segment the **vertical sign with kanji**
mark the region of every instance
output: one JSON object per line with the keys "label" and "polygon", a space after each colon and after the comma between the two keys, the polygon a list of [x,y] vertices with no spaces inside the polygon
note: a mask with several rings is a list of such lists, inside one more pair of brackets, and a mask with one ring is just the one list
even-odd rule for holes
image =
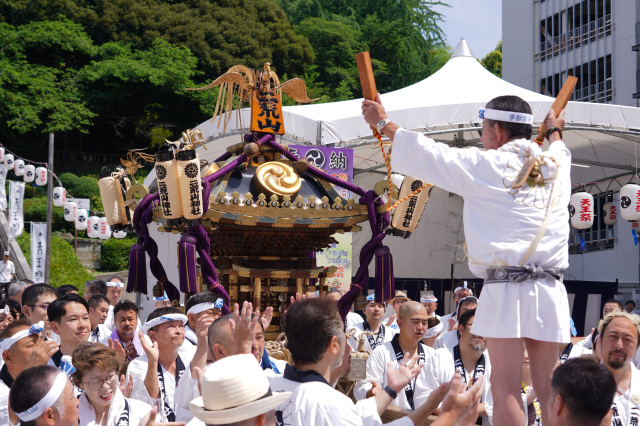
{"label": "vertical sign with kanji", "polygon": [[5,167],[4,164],[0,164],[0,211],[5,211],[7,207],[7,201],[5,185],[6,178],[7,172]]}
{"label": "vertical sign with kanji", "polygon": [[46,236],[47,232],[46,223],[37,223],[31,222],[31,257],[32,279],[35,283],[44,283],[45,271],[46,247]]}
{"label": "vertical sign with kanji", "polygon": [[[319,147],[300,145],[289,145],[288,150],[298,158],[305,158],[310,163],[338,179],[351,183],[353,182],[353,150],[345,148]],[[327,278],[328,288],[337,287],[348,292],[351,283],[352,265],[352,233],[343,234],[334,234],[333,238],[338,242],[323,251],[316,254],[317,265],[327,267],[336,266],[337,270],[333,278]],[[352,197],[351,191],[336,186],[335,188],[342,198],[348,199]]]}
{"label": "vertical sign with kanji", "polygon": [[11,238],[17,238],[23,231],[24,226],[23,217],[23,212],[24,182],[13,181],[9,181],[9,203],[10,208],[9,215],[9,223]]}

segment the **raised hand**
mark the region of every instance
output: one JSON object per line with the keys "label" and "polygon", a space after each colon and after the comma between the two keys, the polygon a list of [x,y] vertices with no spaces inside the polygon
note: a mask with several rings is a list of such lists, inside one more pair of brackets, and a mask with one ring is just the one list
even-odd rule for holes
{"label": "raised hand", "polygon": [[417,364],[418,356],[410,357],[410,355],[407,351],[404,356],[397,369],[393,369],[393,365],[390,361],[387,365],[386,381],[388,386],[397,393],[401,391],[405,386],[419,374],[423,366]]}
{"label": "raised hand", "polygon": [[210,325],[214,322],[214,318],[209,315],[203,315],[196,321],[196,326],[195,333],[197,337],[197,342],[199,346],[201,342],[206,346],[208,341],[208,332]]}
{"label": "raised hand", "polygon": [[[461,376],[456,373],[450,383],[450,387],[441,405],[439,420],[443,419],[443,424],[473,425],[478,417],[479,403],[484,387],[484,376],[480,376],[473,385],[467,389],[467,385],[462,380]],[[434,421],[435,426],[440,424]]]}
{"label": "raised hand", "polygon": [[388,319],[385,325],[387,327],[389,327],[397,317],[397,314],[393,313]]}
{"label": "raised hand", "polygon": [[270,324],[272,320],[273,316],[273,307],[267,307],[264,312],[261,318],[261,320],[264,330],[266,331]]}
{"label": "raised hand", "polygon": [[124,374],[120,376],[120,381],[119,388],[124,397],[129,398],[132,392],[133,386],[133,379],[132,375],[129,375],[129,379],[127,383],[125,385],[125,381],[126,377]]}
{"label": "raised hand", "polygon": [[255,335],[257,324],[260,319],[259,309],[255,311],[255,315],[252,316],[253,311],[252,303],[244,301],[241,311],[237,302],[234,306],[234,318],[230,322],[230,326],[233,338],[235,342],[235,347],[234,354],[247,354],[251,353],[251,348]]}
{"label": "raised hand", "polygon": [[140,331],[138,331],[142,347],[150,362],[157,363],[159,358],[159,351],[157,342],[154,342],[151,344],[145,339],[144,334]]}
{"label": "raised hand", "polygon": [[107,342],[107,346],[115,352],[119,362],[122,365],[127,359],[127,355],[124,348],[120,342],[116,340],[115,342],[113,339],[109,338]]}
{"label": "raised hand", "polygon": [[58,351],[60,344],[53,340],[46,340],[40,339],[36,346],[31,354],[27,363],[27,368],[42,365],[46,365],[51,357],[53,355]]}
{"label": "raised hand", "polygon": [[372,381],[371,384],[372,384],[372,388],[367,392],[366,397],[367,398],[369,398],[378,394],[382,389],[379,384],[378,384],[374,381]]}

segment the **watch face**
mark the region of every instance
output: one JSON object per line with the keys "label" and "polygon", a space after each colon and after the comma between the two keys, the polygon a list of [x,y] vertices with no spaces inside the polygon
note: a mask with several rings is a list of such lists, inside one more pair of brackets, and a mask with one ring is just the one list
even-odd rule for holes
{"label": "watch face", "polygon": [[378,127],[381,127],[385,126],[386,122],[386,120],[380,120],[378,123]]}

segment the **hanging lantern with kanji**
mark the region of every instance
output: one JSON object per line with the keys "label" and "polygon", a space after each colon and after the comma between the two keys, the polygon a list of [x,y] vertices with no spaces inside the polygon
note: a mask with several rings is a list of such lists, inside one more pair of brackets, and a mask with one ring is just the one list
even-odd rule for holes
{"label": "hanging lantern with kanji", "polygon": [[189,149],[176,153],[178,177],[179,177],[180,197],[183,217],[186,219],[188,226],[198,225],[203,214],[202,187],[201,181],[200,164],[198,157],[194,149]]}
{"label": "hanging lantern with kanji", "polygon": [[570,199],[570,203],[569,207],[572,226],[577,229],[587,229],[593,225],[594,214],[594,210],[593,206],[594,202],[592,195],[586,192],[580,192],[572,195]]}
{"label": "hanging lantern with kanji", "polygon": [[67,202],[66,191],[64,187],[55,187],[53,190],[53,205],[57,207],[63,207],[66,202]]}
{"label": "hanging lantern with kanji", "polygon": [[618,210],[616,204],[612,202],[609,202],[604,204],[602,208],[603,210],[603,220],[606,225],[615,225],[617,221]]}
{"label": "hanging lantern with kanji", "polygon": [[75,221],[75,228],[78,230],[85,230],[87,229],[88,221],[88,213],[86,209],[81,208],[76,210]]}
{"label": "hanging lantern with kanji", "polygon": [[44,167],[37,167],[35,170],[35,181],[36,185],[41,186],[43,186],[47,184],[47,178],[48,170]]}
{"label": "hanging lantern with kanji", "polygon": [[87,232],[87,236],[90,238],[99,238],[100,233],[99,220],[100,218],[96,216],[90,216],[88,219]]}
{"label": "hanging lantern with kanji", "polygon": [[99,221],[99,227],[100,231],[99,238],[105,240],[111,238],[112,232],[110,226],[106,217],[102,217]]}
{"label": "hanging lantern with kanji", "polygon": [[78,207],[76,202],[70,201],[69,201],[64,203],[64,218],[66,221],[73,222],[75,221],[76,212]]}
{"label": "hanging lantern with kanji", "polygon": [[620,213],[623,219],[629,221],[635,221],[640,220],[640,185],[632,184],[624,185],[620,190]]}
{"label": "hanging lantern with kanji", "polygon": [[155,154],[156,161],[155,166],[160,204],[160,210],[167,221],[166,226],[172,227],[177,226],[183,214],[179,181],[177,161],[175,160],[173,151],[162,151]]}

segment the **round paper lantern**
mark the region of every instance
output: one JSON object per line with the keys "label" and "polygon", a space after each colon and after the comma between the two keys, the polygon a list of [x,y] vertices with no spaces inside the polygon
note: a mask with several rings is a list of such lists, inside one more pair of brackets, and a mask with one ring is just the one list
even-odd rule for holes
{"label": "round paper lantern", "polygon": [[180,190],[179,186],[177,162],[175,159],[172,151],[162,151],[156,154],[156,160],[155,167],[157,179],[161,211],[164,217],[169,221],[168,225],[173,224],[182,217],[182,206],[180,196]]}
{"label": "round paper lantern", "polygon": [[75,228],[78,230],[83,230],[87,229],[88,223],[88,213],[86,209],[78,209],[76,210],[75,221]]}
{"label": "round paper lantern", "polygon": [[594,211],[593,207],[594,201],[592,195],[586,192],[580,192],[572,195],[570,199],[570,205],[569,205],[571,221],[572,226],[577,229],[587,229],[593,225]]}
{"label": "round paper lantern", "polygon": [[112,234],[113,237],[119,239],[125,238],[127,236],[127,232],[123,230],[116,230],[118,231],[114,231]]}
{"label": "round paper lantern", "polygon": [[53,205],[57,207],[63,207],[64,205],[67,201],[66,195],[66,191],[64,187],[55,187],[53,190]]}
{"label": "round paper lantern", "polygon": [[200,163],[195,150],[187,150],[176,153],[180,191],[180,196],[182,207],[182,214],[184,218],[190,221],[196,221],[200,219],[203,213],[202,193],[201,182]]}
{"label": "round paper lantern", "polygon": [[640,186],[635,184],[629,184],[624,186],[620,190],[620,213],[623,219],[630,221],[635,221],[640,220]]}
{"label": "round paper lantern", "polygon": [[71,222],[75,221],[76,212],[77,208],[77,204],[75,202],[69,201],[64,203],[64,216],[65,220]]}
{"label": "round paper lantern", "polygon": [[617,221],[618,210],[616,204],[612,202],[608,202],[603,205],[603,213],[604,223],[607,225],[615,225]]}
{"label": "round paper lantern", "polygon": [[4,157],[5,151],[4,147],[0,147],[0,162],[4,162]]}
{"label": "round paper lantern", "polygon": [[7,171],[13,169],[14,165],[14,156],[11,154],[5,154],[4,157],[4,164]]}
{"label": "round paper lantern", "polygon": [[24,174],[24,169],[25,165],[24,161],[20,159],[16,159],[14,162],[14,172],[16,175],[17,176],[23,176]]}
{"label": "round paper lantern", "polygon": [[93,238],[99,238],[100,233],[99,220],[100,218],[96,216],[91,216],[88,218],[87,233],[88,237]]}
{"label": "round paper lantern", "polygon": [[36,175],[35,181],[36,185],[41,186],[43,186],[47,184],[47,178],[48,170],[44,167],[37,167],[35,171]]}
{"label": "round paper lantern", "polygon": [[112,233],[106,217],[103,217],[99,219],[99,225],[100,231],[99,238],[105,240],[110,238]]}
{"label": "round paper lantern", "polygon": [[24,170],[23,179],[24,181],[29,183],[34,181],[35,177],[35,166],[31,165],[32,164],[28,164],[24,166]]}

